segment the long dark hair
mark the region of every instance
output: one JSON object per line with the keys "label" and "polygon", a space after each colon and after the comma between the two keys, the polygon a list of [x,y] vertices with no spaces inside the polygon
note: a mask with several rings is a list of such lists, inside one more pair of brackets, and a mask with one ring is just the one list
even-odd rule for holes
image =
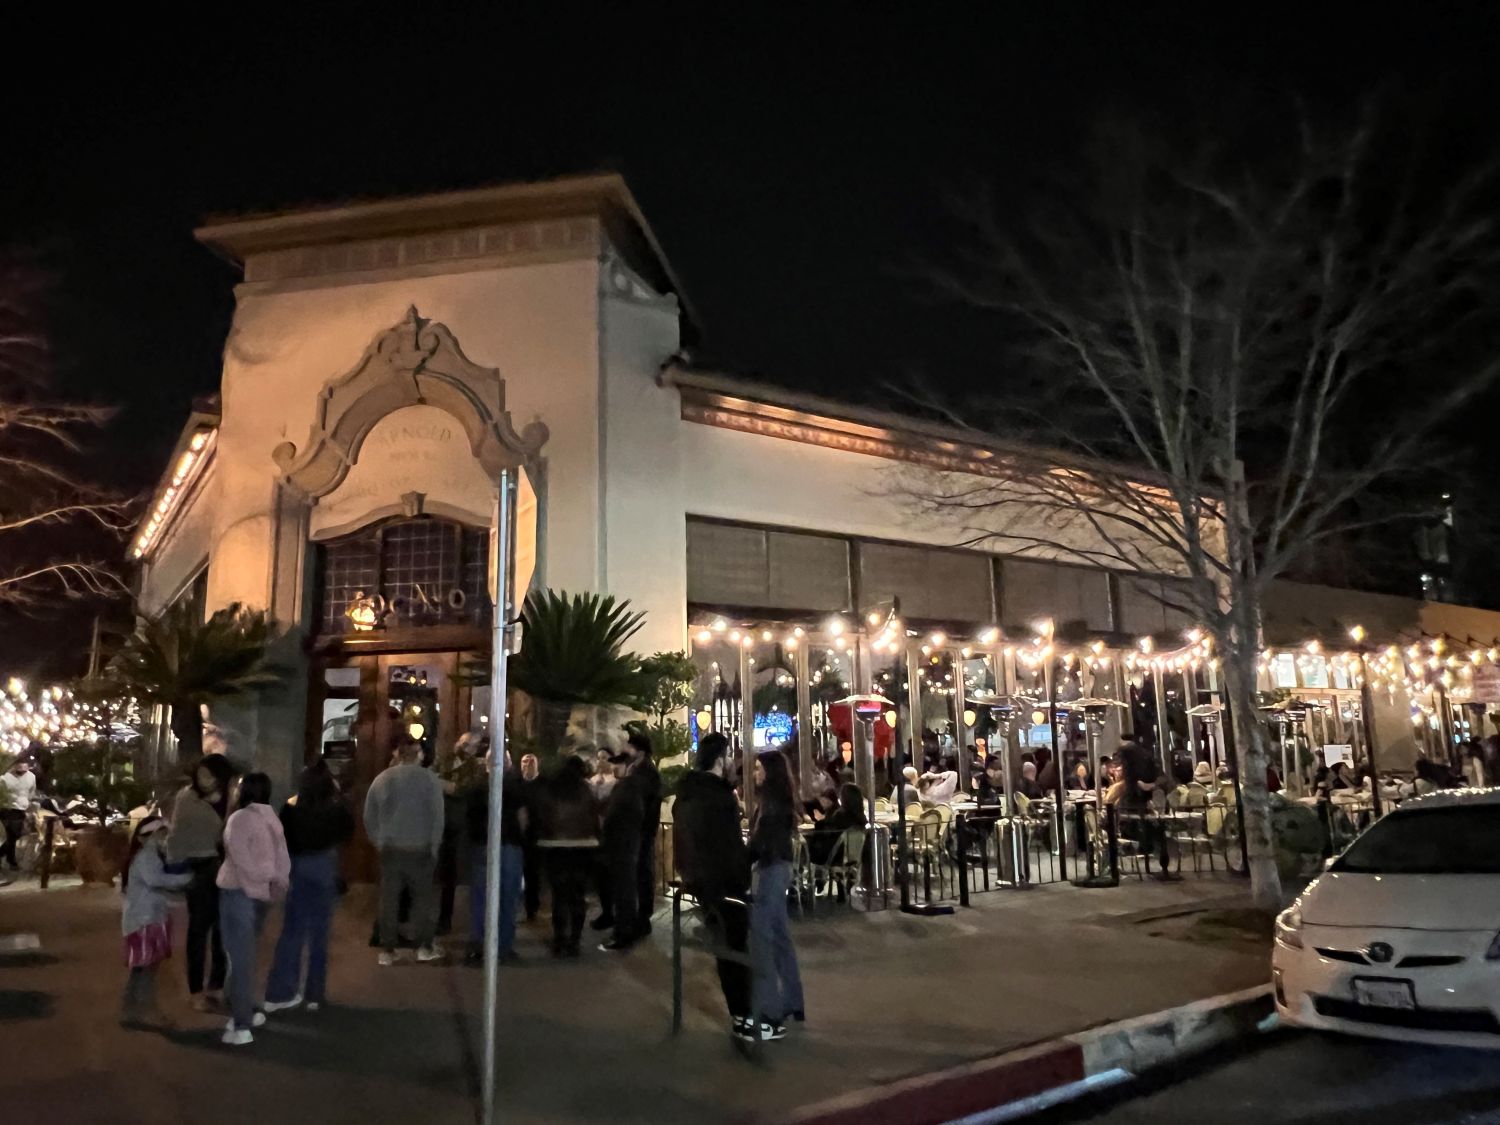
{"label": "long dark hair", "polygon": [[786,758],[779,750],[769,750],[762,753],[757,757],[765,772],[765,780],[762,786],[762,796],[772,797],[788,805],[793,805],[795,792]]}
{"label": "long dark hair", "polygon": [[253,772],[244,776],[241,780],[238,799],[236,805],[237,810],[244,809],[253,804],[270,804],[272,792],[271,781],[267,774],[260,772]]}
{"label": "long dark hair", "polygon": [[337,797],[338,789],[331,771],[326,762],[320,758],[308,765],[300,774],[297,801],[297,808],[318,809],[333,805]]}
{"label": "long dark hair", "polygon": [[209,771],[217,783],[218,796],[210,803],[222,820],[227,815],[230,783],[233,776],[233,768],[224,756],[216,753],[203,755],[192,768],[189,783],[195,793],[201,798],[207,798],[198,781],[198,773],[201,768]]}
{"label": "long dark hair", "polygon": [[862,792],[857,784],[847,783],[841,787],[839,795],[840,808],[846,813],[860,816],[864,816],[864,800]]}

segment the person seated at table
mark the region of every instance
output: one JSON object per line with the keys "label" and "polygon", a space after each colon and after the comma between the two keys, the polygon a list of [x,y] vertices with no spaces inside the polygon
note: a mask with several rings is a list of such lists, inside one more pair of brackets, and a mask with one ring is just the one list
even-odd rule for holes
{"label": "person seated at table", "polygon": [[1048,760],[1040,766],[1037,776],[1037,784],[1043,796],[1054,795],[1058,786],[1058,763],[1056,758],[1049,755]]}
{"label": "person seated at table", "polygon": [[921,802],[928,805],[944,803],[952,799],[957,791],[958,776],[955,770],[937,769],[922,775],[918,781],[918,791]]}
{"label": "person seated at table", "polygon": [[998,756],[993,755],[986,760],[982,774],[978,778],[977,802],[982,808],[997,808],[1001,805],[1005,789],[1003,777],[1003,765]]}
{"label": "person seated at table", "polygon": [[1118,755],[1109,761],[1105,767],[1107,786],[1104,798],[1105,805],[1118,805],[1123,797],[1125,789],[1122,767]]}
{"label": "person seated at table", "polygon": [[864,797],[858,785],[846,784],[839,791],[837,808],[819,823],[818,827],[807,834],[808,857],[813,864],[821,866],[828,863],[836,843],[848,829],[864,829],[867,823]]}
{"label": "person seated at table", "polygon": [[806,814],[815,820],[821,820],[831,813],[837,806],[838,796],[838,785],[824,770],[815,770],[810,781],[803,807]]}
{"label": "person seated at table", "polygon": [[1022,776],[1017,788],[1020,795],[1034,800],[1044,796],[1044,792],[1038,780],[1038,774],[1035,762],[1027,762],[1022,765]]}
{"label": "person seated at table", "polygon": [[966,748],[969,764],[969,775],[972,781],[980,776],[984,768],[984,758],[976,744],[971,743]]}
{"label": "person seated at table", "polygon": [[916,806],[920,804],[919,787],[919,776],[914,766],[908,765],[902,768],[902,776],[904,780],[904,786],[893,786],[890,797],[890,801],[893,806],[899,809],[903,801],[909,806]]}
{"label": "person seated at table", "polygon": [[1093,789],[1087,763],[1079,760],[1075,765],[1073,770],[1066,779],[1066,788],[1070,791],[1087,791]]}

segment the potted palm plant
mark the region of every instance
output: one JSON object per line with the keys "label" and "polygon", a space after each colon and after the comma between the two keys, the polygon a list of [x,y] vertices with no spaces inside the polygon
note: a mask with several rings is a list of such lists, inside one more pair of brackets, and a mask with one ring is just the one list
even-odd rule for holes
{"label": "potted palm plant", "polygon": [[639,630],[645,615],[629,610],[629,602],[595,594],[577,594],[547,590],[529,595],[523,611],[523,646],[510,665],[512,684],[532,698],[536,709],[538,743],[551,752],[562,746],[575,709],[580,706],[632,706],[640,696],[642,683],[639,657],[623,649],[627,641]]}
{"label": "potted palm plant", "polygon": [[110,673],[138,699],[170,707],[170,728],[177,740],[179,765],[189,765],[203,755],[203,707],[282,683],[286,673],[270,664],[270,647],[275,635],[268,615],[233,603],[204,618],[196,607],[187,603],[171,608],[155,619],[143,619],[113,660]]}

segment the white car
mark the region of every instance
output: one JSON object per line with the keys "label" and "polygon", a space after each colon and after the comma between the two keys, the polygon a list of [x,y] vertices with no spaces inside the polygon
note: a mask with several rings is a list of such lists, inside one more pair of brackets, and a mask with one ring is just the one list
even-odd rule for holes
{"label": "white car", "polygon": [[1460,1046],[1500,1048],[1500,789],[1443,791],[1408,802],[1361,834],[1277,920],[1272,965],[1276,1006],[1284,1023],[1383,1038]]}

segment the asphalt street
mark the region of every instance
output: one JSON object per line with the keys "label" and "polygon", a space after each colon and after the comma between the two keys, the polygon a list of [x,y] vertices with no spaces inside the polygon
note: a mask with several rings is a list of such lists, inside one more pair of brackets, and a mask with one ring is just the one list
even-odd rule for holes
{"label": "asphalt street", "polygon": [[1500,1052],[1431,1048],[1286,1030],[1269,1035],[1255,1047],[1212,1056],[1166,1073],[1027,1119],[1034,1123],[1107,1122],[1122,1125],[1192,1122],[1215,1125],[1360,1122],[1364,1125],[1402,1125],[1420,1123],[1464,1123],[1468,1125],[1500,1125]]}

